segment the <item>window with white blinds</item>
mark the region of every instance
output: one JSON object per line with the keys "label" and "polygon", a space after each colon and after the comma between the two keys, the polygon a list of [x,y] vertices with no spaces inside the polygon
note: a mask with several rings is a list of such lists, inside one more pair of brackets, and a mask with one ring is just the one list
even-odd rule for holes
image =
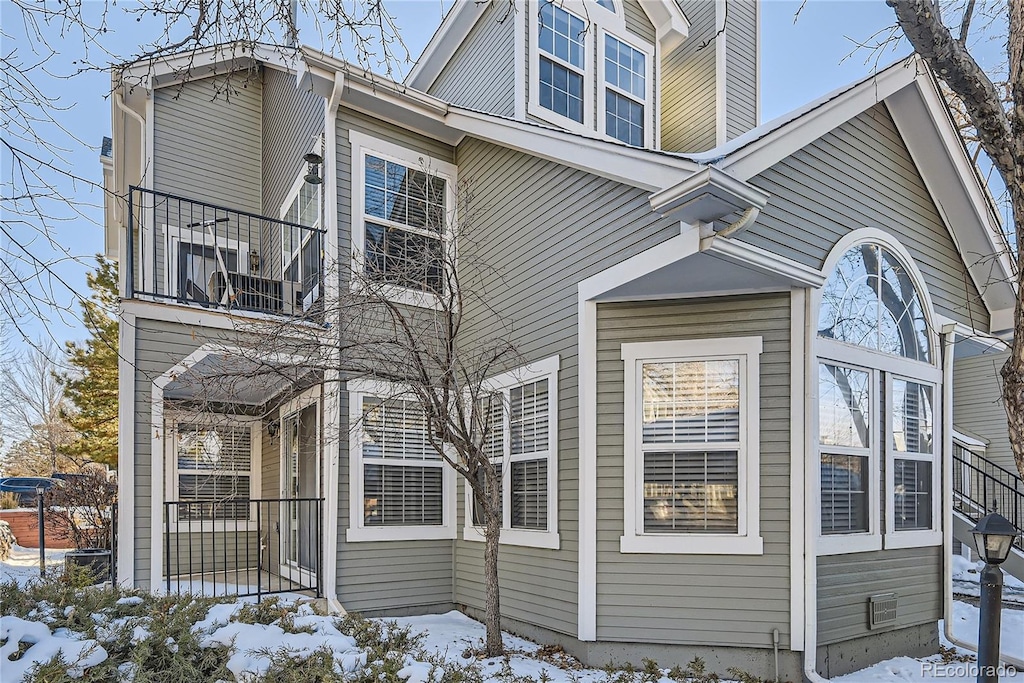
{"label": "window with white blinds", "polygon": [[444,502],[443,461],[427,438],[427,419],[422,407],[416,401],[362,396],[361,450],[363,485],[363,526],[368,527],[393,526],[441,526],[444,522]]}
{"label": "window with white blinds", "polygon": [[180,421],[175,424],[176,480],[177,520],[248,520],[250,513],[249,500],[253,477],[252,428],[249,423],[227,424],[193,423]]}
{"label": "window with white blinds", "polygon": [[760,554],[764,548],[759,533],[759,418],[758,413],[760,336],[722,339],[652,342],[622,344],[624,372],[625,528],[620,544],[621,552]]}
{"label": "window with white blinds", "polygon": [[[489,379],[486,385],[490,394],[478,404],[478,413],[485,424],[481,430],[482,445],[495,466],[502,504],[502,543],[542,547],[557,547],[558,541],[553,509],[555,500],[557,420],[556,416],[558,356]],[[472,511],[467,520],[465,538],[472,540],[482,539],[479,529],[483,522],[482,511],[467,482],[466,506]]]}

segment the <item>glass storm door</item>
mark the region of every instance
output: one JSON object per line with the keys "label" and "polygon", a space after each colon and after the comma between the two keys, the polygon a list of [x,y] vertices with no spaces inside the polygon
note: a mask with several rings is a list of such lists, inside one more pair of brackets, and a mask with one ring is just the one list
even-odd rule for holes
{"label": "glass storm door", "polygon": [[319,497],[318,439],[319,429],[318,403],[314,402],[284,417],[282,421],[282,510],[281,555],[286,565],[301,574],[298,580],[305,581],[317,571],[318,551],[320,536],[320,520],[316,501]]}

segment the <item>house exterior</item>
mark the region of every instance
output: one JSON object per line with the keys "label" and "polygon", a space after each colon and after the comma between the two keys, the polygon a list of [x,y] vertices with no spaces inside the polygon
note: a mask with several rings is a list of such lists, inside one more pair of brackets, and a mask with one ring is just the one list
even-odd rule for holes
{"label": "house exterior", "polygon": [[[462,482],[423,445],[422,416],[377,383],[315,371],[280,342],[253,356],[269,323],[288,319],[302,333],[333,334],[318,305],[348,285],[327,262],[386,269],[445,240],[428,217],[455,205],[458,184],[471,184],[475,205],[472,242],[459,248],[494,265],[482,278],[526,363],[492,379],[512,411],[501,448],[507,505],[500,558],[502,611],[508,629],[565,647],[591,664],[653,658],[666,667],[701,655],[718,672],[733,665],[762,676],[838,675],[894,655],[936,651],[952,539],[948,508],[956,341],[998,335],[1011,327],[1014,296],[997,219],[927,69],[907,59],[774,121],[758,126],[757,3],[604,1],[457,3],[404,84],[389,82],[314,50],[234,54],[229,45],[179,62],[140,66],[114,93],[112,186],[131,200],[111,209],[107,237],[122,265],[120,581],[153,589],[313,590],[346,610],[379,615],[483,610],[482,547]],[[400,281],[394,295],[403,306],[422,304],[423,286]]]}

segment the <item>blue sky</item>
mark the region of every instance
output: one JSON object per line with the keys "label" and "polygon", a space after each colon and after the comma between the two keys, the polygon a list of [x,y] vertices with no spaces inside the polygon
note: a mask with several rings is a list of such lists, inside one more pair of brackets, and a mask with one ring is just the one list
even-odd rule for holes
{"label": "blue sky", "polygon": [[[879,30],[894,23],[892,12],[882,0],[809,0],[796,20],[799,2],[784,0],[764,0],[762,7],[762,62],[761,67],[762,123],[872,71],[876,57],[863,50],[848,57],[856,48],[854,41],[867,41]],[[61,110],[54,115],[67,132],[48,126],[40,128],[48,140],[68,150],[63,156],[76,174],[98,183],[101,177],[97,151],[102,137],[110,132],[109,78],[105,73],[89,72],[62,79],[76,70],[75,62],[83,57],[81,40],[60,40],[58,27],[42,27],[60,52],[46,66],[50,75],[35,72],[41,89],[59,99]],[[60,181],[61,193],[75,200],[75,210],[64,207],[54,210],[69,219],[53,225],[54,245],[37,240],[37,246],[59,259],[56,269],[74,290],[85,292],[85,273],[93,255],[102,249],[101,194],[86,184]],[[413,59],[419,54],[440,22],[443,10],[442,0],[392,0],[385,2],[395,18]],[[0,48],[5,53],[15,50],[24,60],[31,60],[37,41],[27,38],[20,11],[9,2],[0,1]],[[110,26],[103,39],[109,50],[125,54],[135,48],[146,26],[122,14],[124,3],[111,7]],[[28,327],[32,336],[50,336],[57,340],[83,337],[83,332],[71,317],[55,314]],[[0,157],[1,192],[8,193],[12,165],[6,151]],[[881,66],[910,51],[904,42],[895,52],[888,52],[878,60]],[[53,293],[65,303],[74,298],[65,288],[56,285]],[[86,0],[86,11],[97,11],[102,3]],[[312,32],[305,33],[303,41],[314,45]],[[93,50],[92,59],[100,60],[102,55]]]}

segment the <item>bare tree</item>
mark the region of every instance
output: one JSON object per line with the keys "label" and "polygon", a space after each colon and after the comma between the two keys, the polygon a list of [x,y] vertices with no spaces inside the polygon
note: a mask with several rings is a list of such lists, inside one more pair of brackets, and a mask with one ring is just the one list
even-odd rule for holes
{"label": "bare tree", "polygon": [[64,417],[68,409],[63,385],[56,374],[57,369],[52,360],[58,353],[52,346],[41,342],[37,347],[32,347],[13,362],[7,363],[0,369],[0,413],[12,444],[3,460],[4,470],[12,474],[47,474],[73,464],[77,470],[77,464],[67,456],[67,447],[75,440],[75,433]]}
{"label": "bare tree", "polygon": [[[1024,244],[1024,0],[1007,0],[1000,2],[968,0],[955,15],[958,20],[952,27],[944,21],[940,4],[935,0],[885,0],[893,9],[902,32],[936,77],[952,91],[960,101],[977,137],[978,143],[1007,188],[1017,246]],[[1024,477],[1024,309],[1021,298],[1024,282],[1024,268],[1018,247],[1016,281],[1018,291],[1014,319],[1014,337],[1009,357],[1002,369],[1004,403],[1007,411],[1010,441],[1018,469]],[[992,78],[973,56],[968,41],[973,23],[979,14],[985,11],[1005,22],[1007,65],[1005,90],[998,87]]]}

